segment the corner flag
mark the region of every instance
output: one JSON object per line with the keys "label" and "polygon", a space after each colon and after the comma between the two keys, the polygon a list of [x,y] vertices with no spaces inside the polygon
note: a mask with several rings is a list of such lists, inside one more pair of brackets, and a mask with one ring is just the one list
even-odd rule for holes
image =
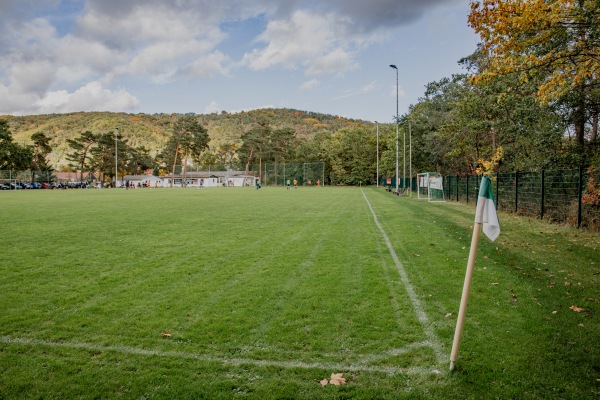
{"label": "corner flag", "polygon": [[457,359],[465,318],[469,294],[470,291],[480,233],[481,229],[489,239],[493,241],[499,236],[500,229],[494,202],[494,198],[491,181],[486,175],[482,179],[479,193],[472,238],[464,284],[454,337],[450,360],[450,370],[454,370],[454,364]]}
{"label": "corner flag", "polygon": [[479,193],[475,219],[475,223],[483,223],[483,232],[491,241],[495,241],[500,232],[499,222],[497,216],[497,214],[494,202],[494,196],[491,181],[486,175],[482,179]]}

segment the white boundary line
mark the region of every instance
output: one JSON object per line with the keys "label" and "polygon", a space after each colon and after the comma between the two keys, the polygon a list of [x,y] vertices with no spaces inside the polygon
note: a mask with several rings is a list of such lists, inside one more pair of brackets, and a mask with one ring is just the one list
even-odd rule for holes
{"label": "white boundary line", "polygon": [[427,341],[428,345],[432,348],[435,354],[437,362],[441,363],[445,361],[441,343],[434,330],[424,310],[424,308],[415,291],[402,264],[395,251],[388,236],[379,221],[364,191],[361,189],[364,198],[372,214],[374,221],[380,232],[385,242],[407,292],[419,321],[428,340]]}
{"label": "white boundary line", "polygon": [[[376,366],[361,364],[353,364],[310,362],[263,360],[236,358],[218,357],[202,354],[171,351],[152,350],[126,346],[107,346],[89,343],[73,342],[55,342],[36,339],[20,338],[14,338],[6,336],[0,336],[0,342],[9,345],[43,346],[53,348],[59,348],[76,349],[89,351],[112,352],[142,356],[168,358],[197,360],[205,362],[215,362],[220,364],[237,366],[244,365],[252,365],[260,367],[276,367],[290,369],[320,369],[332,371],[348,371],[384,373],[390,375],[403,375],[412,374],[431,375],[441,373],[436,370],[421,368],[398,368],[382,366]],[[404,350],[399,348],[389,354],[395,355],[410,351],[421,346],[413,345]]]}

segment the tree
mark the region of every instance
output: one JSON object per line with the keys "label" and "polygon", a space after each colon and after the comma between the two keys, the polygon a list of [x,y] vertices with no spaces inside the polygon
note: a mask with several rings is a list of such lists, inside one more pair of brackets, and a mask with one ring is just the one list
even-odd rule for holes
{"label": "tree", "polygon": [[349,185],[370,184],[375,182],[375,137],[372,132],[363,127],[355,127],[351,128],[344,128],[336,132],[328,141],[326,145],[327,150],[331,167],[331,178],[334,183],[349,184]]}
{"label": "tree", "polygon": [[242,144],[238,151],[238,156],[241,161],[246,161],[246,176],[249,172],[249,168],[255,158],[264,158],[268,153],[270,137],[272,133],[272,129],[266,118],[261,118],[253,128],[242,134]]}
{"label": "tree", "polygon": [[36,171],[51,171],[52,169],[48,162],[46,158],[51,151],[52,151],[52,147],[50,145],[50,140],[43,132],[38,132],[33,134],[31,138],[33,142],[33,146],[30,146],[33,155],[32,160],[31,166],[32,172],[32,182],[36,181],[35,180],[35,175]]}
{"label": "tree", "polygon": [[289,127],[272,130],[270,135],[268,144],[269,148],[268,157],[269,161],[273,161],[275,173],[275,181],[278,182],[278,163],[284,162],[290,158],[293,153],[295,138],[295,129]]}
{"label": "tree", "polygon": [[80,181],[83,181],[83,174],[86,169],[90,155],[90,149],[95,146],[99,138],[100,137],[89,131],[85,131],[81,136],[75,139],[67,139],[68,144],[73,151],[67,155],[67,160],[72,162],[71,166],[78,168],[80,171]]}
{"label": "tree", "polygon": [[126,159],[122,160],[124,171],[129,174],[142,174],[146,171],[150,169],[154,169],[156,163],[150,155],[149,150],[144,147],[132,147],[124,144],[125,146],[125,158]]}
{"label": "tree", "polygon": [[490,58],[490,64],[471,78],[474,83],[487,83],[499,76],[506,75],[516,75],[521,83],[526,83],[533,78],[538,79],[537,100],[544,105],[555,102],[567,105],[569,121],[575,126],[577,141],[583,147],[585,135],[585,126],[590,114],[597,117],[598,112],[600,75],[600,25],[597,21],[600,17],[600,2],[593,0],[530,0],[522,1],[500,0],[485,0],[472,2],[469,23],[480,36],[483,41],[483,50]]}
{"label": "tree", "polygon": [[[197,118],[194,114],[186,114],[178,118],[172,125],[172,133],[163,152],[160,154],[159,159],[172,166],[172,174],[175,175],[175,168],[178,160],[182,160],[183,166],[183,179],[182,186],[185,187],[187,166],[189,158],[196,160],[200,160],[202,152],[208,148],[209,137],[207,131],[199,122]],[[171,188],[173,185],[173,178],[171,181]]]}
{"label": "tree", "polygon": [[115,183],[118,176],[118,170],[119,166],[117,164],[117,169],[115,172],[115,146],[117,146],[117,151],[118,163],[122,165],[126,164],[128,148],[127,141],[121,137],[117,137],[115,142],[115,136],[113,132],[110,132],[98,135],[97,138],[96,145],[90,149],[91,157],[90,166],[95,170],[101,172],[100,180],[104,181],[107,175],[110,179],[115,178]]}
{"label": "tree", "polygon": [[30,148],[26,146],[22,146],[14,142],[6,120],[0,119],[0,170],[26,170],[30,168],[33,156],[33,154]]}

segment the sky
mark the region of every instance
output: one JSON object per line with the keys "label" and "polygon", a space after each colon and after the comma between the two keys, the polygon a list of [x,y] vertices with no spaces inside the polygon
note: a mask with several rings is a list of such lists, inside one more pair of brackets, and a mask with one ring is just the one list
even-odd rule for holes
{"label": "sky", "polygon": [[[469,0],[0,0],[0,115],[23,115],[94,111],[138,113],[189,113],[238,112],[267,107],[296,109],[384,123],[392,122],[396,113],[396,96],[398,92],[399,115],[405,114],[424,94],[426,84],[464,71],[457,62],[475,50],[479,38],[467,24]],[[389,64],[398,66],[398,88],[396,92],[396,71]]]}

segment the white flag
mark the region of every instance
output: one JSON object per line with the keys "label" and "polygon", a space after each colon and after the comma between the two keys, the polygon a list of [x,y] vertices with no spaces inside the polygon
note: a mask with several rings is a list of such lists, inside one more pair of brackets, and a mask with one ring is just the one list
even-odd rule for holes
{"label": "white flag", "polygon": [[498,237],[500,230],[496,209],[494,202],[494,197],[491,180],[486,175],[482,179],[479,193],[476,213],[474,222],[483,224],[483,232],[489,239],[493,241]]}

